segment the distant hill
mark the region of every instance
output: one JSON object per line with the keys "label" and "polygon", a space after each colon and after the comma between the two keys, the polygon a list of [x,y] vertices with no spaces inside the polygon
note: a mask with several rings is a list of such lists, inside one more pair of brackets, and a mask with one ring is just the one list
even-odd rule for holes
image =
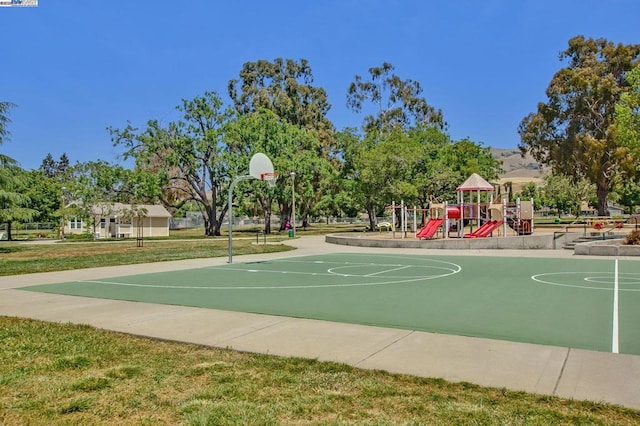
{"label": "distant hill", "polygon": [[541,168],[529,153],[523,158],[521,155],[520,150],[516,148],[510,149],[490,148],[490,151],[494,157],[502,162],[502,166],[505,171],[499,178],[497,183],[502,184],[507,182],[511,182],[514,193],[520,192],[523,186],[530,182],[535,182],[538,184],[542,181],[542,177],[547,171]]}
{"label": "distant hill", "polygon": [[523,158],[519,149],[516,148],[510,149],[490,148],[490,151],[495,158],[502,161],[505,172],[501,175],[501,179],[512,178],[539,178],[543,176],[544,172],[533,158],[528,154]]}

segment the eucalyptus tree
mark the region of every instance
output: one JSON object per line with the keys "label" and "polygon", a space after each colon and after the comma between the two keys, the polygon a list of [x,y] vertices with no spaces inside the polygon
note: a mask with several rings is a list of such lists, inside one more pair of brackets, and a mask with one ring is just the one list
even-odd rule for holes
{"label": "eucalyptus tree", "polygon": [[191,201],[195,202],[200,208],[205,220],[205,234],[209,236],[220,235],[221,224],[227,209],[225,202],[225,187],[228,183],[229,176],[230,158],[225,155],[226,146],[224,140],[225,128],[235,113],[225,106],[216,92],[206,92],[202,95],[190,100],[183,99],[182,104],[176,108],[183,115],[180,120],[163,125],[157,120],[149,120],[144,129],[137,129],[129,124],[123,129],[109,128],[114,145],[125,147],[124,159],[131,158],[135,160],[135,172],[141,187],[150,190],[161,188],[162,190],[148,196],[158,197],[167,208],[176,209]]}
{"label": "eucalyptus tree", "polygon": [[273,61],[263,60],[245,63],[239,74],[239,78],[230,80],[228,84],[228,93],[238,114],[243,115],[266,109],[273,111],[276,115],[292,124],[315,132],[317,137],[323,142],[325,151],[329,151],[333,142],[333,126],[327,115],[331,106],[328,101],[326,91],[322,88],[313,85],[314,78],[309,62],[305,59],[296,60],[290,59],[277,58]]}
{"label": "eucalyptus tree", "polygon": [[619,102],[615,106],[615,117],[614,124],[621,146],[625,148],[637,158],[640,158],[640,65],[636,65],[626,76],[626,80],[630,86],[629,90],[621,94]]}
{"label": "eucalyptus tree", "polygon": [[356,75],[348,90],[347,97],[347,104],[355,113],[364,112],[368,114],[364,117],[363,128],[365,132],[384,130],[399,126],[406,130],[420,126],[433,126],[443,129],[445,124],[441,110],[429,105],[425,98],[421,96],[423,90],[419,82],[409,79],[402,79],[394,73],[395,68],[389,63],[385,62],[379,67],[369,68],[369,79],[364,79],[360,75]]}
{"label": "eucalyptus tree", "polygon": [[630,84],[625,78],[626,74],[639,64],[640,56],[640,45],[615,44],[604,39],[585,39],[582,35],[569,40],[569,47],[560,54],[560,60],[568,62],[553,77],[546,91],[547,101],[538,103],[537,111],[526,116],[520,124],[518,130],[521,138],[520,149],[523,155],[528,152],[541,164],[549,165],[554,172],[568,176],[574,183],[584,178],[596,186],[599,215],[607,215],[607,197],[614,188],[617,179],[633,178],[637,172],[636,166],[640,159],[635,151],[630,150],[620,138],[614,124],[615,108],[622,96],[630,91]]}

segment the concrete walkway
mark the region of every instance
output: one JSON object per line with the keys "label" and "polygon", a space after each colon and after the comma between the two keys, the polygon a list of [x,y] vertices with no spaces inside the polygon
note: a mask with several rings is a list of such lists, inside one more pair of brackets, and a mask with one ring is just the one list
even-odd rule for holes
{"label": "concrete walkway", "polygon": [[[614,354],[575,349],[474,338],[265,315],[231,312],[189,307],[151,304],[29,292],[18,290],[23,286],[203,267],[227,263],[227,258],[216,258],[79,270],[4,277],[0,277],[0,315],[30,318],[47,321],[87,324],[104,329],[150,337],[274,355],[301,357],[345,363],[361,368],[376,369],[419,376],[442,378],[451,381],[465,381],[483,385],[584,400],[608,402],[640,410],[640,356]],[[416,249],[382,249],[329,245],[322,235],[286,241],[299,249],[293,252],[233,257],[236,263],[285,257],[327,253],[355,252],[425,254],[443,254],[442,250]],[[573,252],[565,250],[447,250],[445,254],[469,256],[571,257]]]}

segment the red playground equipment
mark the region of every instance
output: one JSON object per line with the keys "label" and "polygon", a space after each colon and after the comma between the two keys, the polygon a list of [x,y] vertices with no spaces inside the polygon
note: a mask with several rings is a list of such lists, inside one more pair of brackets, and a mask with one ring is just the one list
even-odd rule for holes
{"label": "red playground equipment", "polygon": [[[506,237],[510,228],[517,235],[528,235],[533,233],[533,219],[534,215],[533,200],[518,200],[514,203],[507,203],[507,194],[501,200],[501,195],[493,196],[495,190],[494,186],[475,173],[457,188],[457,205],[450,205],[446,203],[430,203],[428,209],[409,208],[402,202],[398,205],[394,201],[390,207],[392,214],[391,229],[394,240],[396,236],[396,223],[399,224],[401,238],[407,238],[411,221],[413,232],[416,238],[421,239],[450,238],[450,233],[455,232],[457,238],[482,238],[494,236]],[[425,225],[418,229],[419,219]]]}
{"label": "red playground equipment", "polygon": [[429,239],[433,238],[436,233],[438,229],[443,223],[444,219],[435,218],[437,219],[430,219],[427,223],[421,230],[416,233],[416,237],[420,239]]}
{"label": "red playground equipment", "polygon": [[[450,205],[446,203],[430,203],[428,211],[430,218],[420,230],[415,233],[416,238],[423,239],[432,239],[441,234],[443,238],[449,238],[450,231],[455,231],[458,238],[483,238],[492,236],[496,234],[505,237],[510,227],[518,235],[528,235],[533,233],[533,200],[525,201],[518,200],[514,203],[507,203],[506,199],[500,200],[500,196],[493,198],[494,186],[476,174],[472,174],[466,181],[457,188],[458,205]],[[414,208],[414,225],[416,221]],[[464,231],[468,227],[468,232]]]}

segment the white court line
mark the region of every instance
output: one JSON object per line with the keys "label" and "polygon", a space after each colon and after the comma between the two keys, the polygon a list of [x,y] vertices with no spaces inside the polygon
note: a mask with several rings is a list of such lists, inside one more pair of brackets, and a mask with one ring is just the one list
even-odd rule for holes
{"label": "white court line", "polygon": [[618,259],[615,259],[614,264],[614,290],[613,313],[613,321],[612,344],[612,353],[619,353],[619,315],[618,304],[619,286]]}
{"label": "white court line", "polygon": [[388,273],[403,269],[406,269],[412,266],[407,265],[405,266],[401,266],[396,268],[385,270],[365,275],[363,276],[365,277],[369,277],[385,273]]}

